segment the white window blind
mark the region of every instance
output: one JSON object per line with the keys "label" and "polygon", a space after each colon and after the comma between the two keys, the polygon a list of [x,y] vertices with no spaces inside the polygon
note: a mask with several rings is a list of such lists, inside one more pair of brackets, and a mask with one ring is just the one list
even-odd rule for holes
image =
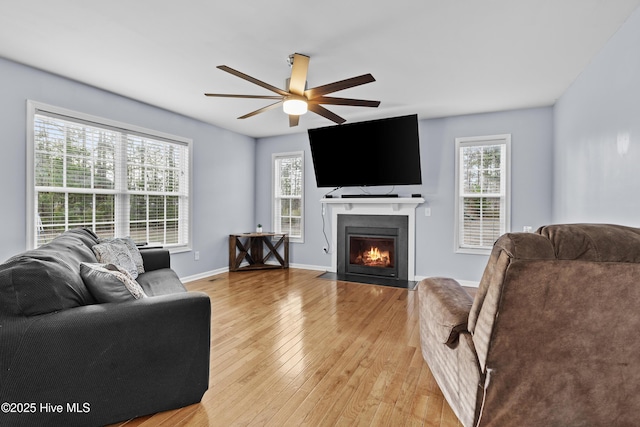
{"label": "white window blind", "polygon": [[279,233],[288,233],[290,241],[299,242],[303,242],[303,221],[304,159],[303,152],[297,152],[293,153],[273,154],[273,190],[274,200],[273,231]]}
{"label": "white window blind", "polygon": [[30,156],[33,167],[30,172],[29,201],[30,229],[28,233],[30,247],[36,247],[46,243],[65,230],[82,227],[91,229],[101,238],[131,236],[136,242],[162,245],[173,249],[188,248],[190,243],[190,140],[140,128],[42,104],[29,102],[30,131]]}
{"label": "white window blind", "polygon": [[509,183],[510,135],[496,135],[482,137],[456,138],[456,252],[489,253],[496,239],[509,230],[510,218]]}

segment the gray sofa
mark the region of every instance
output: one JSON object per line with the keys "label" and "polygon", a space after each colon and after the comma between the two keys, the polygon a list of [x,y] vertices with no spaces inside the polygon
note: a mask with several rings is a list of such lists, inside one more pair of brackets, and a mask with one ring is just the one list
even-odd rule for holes
{"label": "gray sofa", "polygon": [[163,249],[140,249],[145,272],[138,276],[137,281],[148,297],[122,302],[98,303],[80,276],[80,263],[97,263],[91,248],[99,242],[90,230],[78,229],[67,231],[47,245],[15,256],[0,266],[0,382],[0,426],[64,425],[69,426],[97,426],[198,403],[208,387],[210,340],[210,299],[205,293],[187,292],[170,265],[169,252]]}
{"label": "gray sofa", "polygon": [[534,233],[514,233],[501,236],[495,244],[474,299],[455,280],[444,278],[428,278],[419,283],[420,331],[422,353],[447,401],[464,426],[556,426],[561,427],[640,426],[640,229],[613,225],[587,224],[543,226]]}

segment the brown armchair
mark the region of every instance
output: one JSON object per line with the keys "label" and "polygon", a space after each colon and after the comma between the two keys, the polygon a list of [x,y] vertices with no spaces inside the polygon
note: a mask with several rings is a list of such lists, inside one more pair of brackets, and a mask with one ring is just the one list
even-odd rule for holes
{"label": "brown armchair", "polygon": [[419,284],[421,346],[423,355],[447,401],[464,426],[640,426],[640,229],[614,225],[574,224],[541,227],[534,233],[509,233],[501,237],[495,244],[474,299],[453,279],[429,278]]}

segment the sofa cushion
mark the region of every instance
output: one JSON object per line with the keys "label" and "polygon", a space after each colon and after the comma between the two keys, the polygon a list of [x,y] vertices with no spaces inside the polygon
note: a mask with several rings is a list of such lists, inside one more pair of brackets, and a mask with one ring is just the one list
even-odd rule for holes
{"label": "sofa cushion", "polygon": [[93,246],[92,249],[97,259],[98,263],[105,264],[113,264],[121,267],[128,271],[134,279],[138,277],[138,268],[128,247],[124,242],[118,239],[113,239]]}
{"label": "sofa cushion", "polygon": [[177,275],[172,269],[166,268],[162,268],[157,270],[149,271],[138,276],[137,281],[148,296],[156,296],[182,292],[187,292]]}
{"label": "sofa cushion", "polygon": [[94,234],[87,230],[77,229],[66,232],[49,243],[37,248],[12,257],[0,266],[0,311],[16,315],[38,315],[94,303],[95,300],[82,281],[79,271],[81,262],[97,262],[90,247],[98,242]]}
{"label": "sofa cushion", "polygon": [[[3,284],[3,291],[14,291],[2,293],[3,302],[12,303],[9,311],[13,314],[34,315],[43,314],[83,305],[92,299],[77,273],[54,257],[48,257],[42,256],[38,258],[26,256],[18,256],[13,258],[3,266],[0,280]],[[11,286],[4,286],[5,282]]]}
{"label": "sofa cushion", "polygon": [[[53,240],[59,242],[64,241],[68,244],[70,244],[72,240],[76,242],[76,245],[80,243],[88,248],[90,248],[94,245],[100,241],[97,235],[90,230],[85,228],[78,228],[76,229],[71,229],[58,236]],[[52,242],[49,243],[49,244],[41,246],[39,249],[47,248]]]}
{"label": "sofa cushion", "polygon": [[80,266],[80,274],[85,284],[98,303],[123,302],[143,298],[147,296],[139,284],[131,276],[129,272],[120,267],[110,264],[88,263],[82,263]]}

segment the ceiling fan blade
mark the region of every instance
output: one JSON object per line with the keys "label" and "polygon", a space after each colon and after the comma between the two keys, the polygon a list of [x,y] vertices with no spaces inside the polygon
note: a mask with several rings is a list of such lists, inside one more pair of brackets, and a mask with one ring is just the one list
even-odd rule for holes
{"label": "ceiling fan blade", "polygon": [[338,124],[344,123],[347,120],[343,118],[321,106],[317,104],[308,103],[308,109],[313,112],[322,116]]}
{"label": "ceiling fan blade", "polygon": [[353,106],[370,107],[377,107],[380,105],[380,101],[365,100],[359,99],[340,98],[330,97],[318,96],[307,102],[315,104],[343,105]]}
{"label": "ceiling fan blade", "polygon": [[304,92],[304,95],[310,100],[319,96],[353,87],[368,83],[374,82],[375,80],[371,74],[363,75],[343,80],[309,89]]}
{"label": "ceiling fan blade", "polygon": [[282,101],[278,101],[278,102],[271,104],[267,106],[254,111],[242,116],[238,117],[238,119],[243,119],[251,117],[277,107],[282,104]]}
{"label": "ceiling fan blade", "polygon": [[289,115],[289,126],[292,127],[298,126],[300,116],[298,115]]}
{"label": "ceiling fan blade", "polygon": [[305,89],[309,63],[310,57],[296,53],[293,56],[293,61],[292,65],[291,76],[288,89],[290,93],[301,96],[303,96]]}
{"label": "ceiling fan blade", "polygon": [[273,96],[251,95],[247,95],[225,94],[218,94],[206,93],[203,95],[210,97],[219,97],[240,98],[265,99],[281,99],[284,97],[280,96]]}
{"label": "ceiling fan blade", "polygon": [[254,78],[241,72],[224,65],[216,67],[229,73],[248,81],[267,89],[271,91],[279,94],[283,96],[287,96],[290,94],[283,90],[264,82]]}

